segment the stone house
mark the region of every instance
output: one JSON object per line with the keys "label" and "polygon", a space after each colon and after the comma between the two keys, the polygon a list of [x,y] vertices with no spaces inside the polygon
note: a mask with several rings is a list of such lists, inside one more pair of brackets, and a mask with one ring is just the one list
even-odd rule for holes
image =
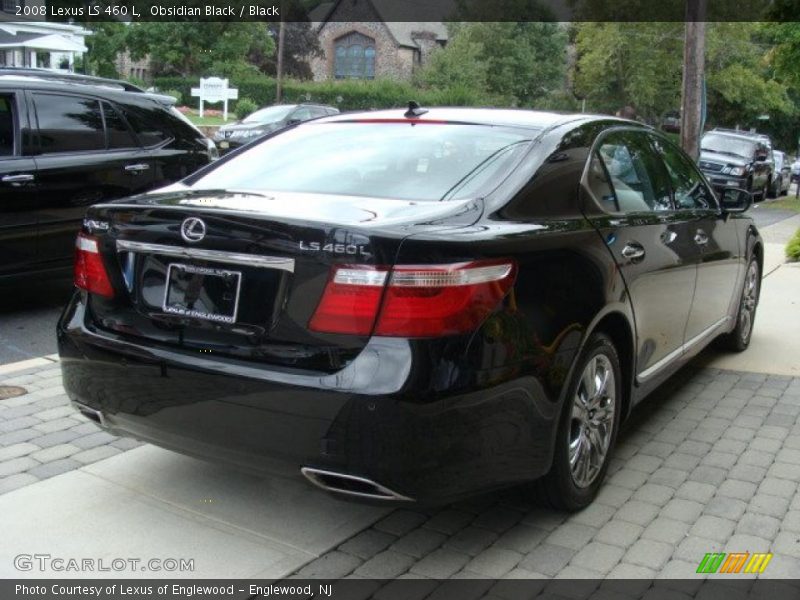
{"label": "stone house", "polygon": [[432,51],[447,44],[448,33],[444,22],[405,22],[388,20],[384,17],[397,14],[397,0],[338,0],[319,5],[309,16],[317,32],[323,54],[309,60],[314,80],[391,78],[402,80],[410,79],[414,70],[425,64]]}

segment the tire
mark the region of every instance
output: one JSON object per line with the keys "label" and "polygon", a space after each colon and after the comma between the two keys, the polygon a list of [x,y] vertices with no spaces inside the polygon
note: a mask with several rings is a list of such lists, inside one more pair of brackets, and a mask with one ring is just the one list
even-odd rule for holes
{"label": "tire", "polygon": [[[763,201],[767,199],[769,190],[769,181],[767,181],[764,185],[760,192],[758,194],[758,201]],[[754,200],[755,202],[755,197]]]}
{"label": "tire", "polygon": [[[544,477],[534,483],[534,494],[539,503],[561,510],[576,511],[588,506],[596,495],[606,474],[619,427],[622,404],[622,380],[618,354],[611,340],[603,333],[595,333],[589,339],[580,356],[569,384],[559,425],[551,469]],[[593,378],[596,383],[600,377],[604,384],[589,383]],[[597,414],[602,408],[606,411],[598,418]],[[594,385],[594,389],[587,389],[588,385]],[[592,371],[596,377],[591,378]]]}
{"label": "tire", "polygon": [[769,179],[767,185],[767,197],[772,198],[777,198],[779,195],[779,190],[776,189],[776,183],[779,187],[780,182]]}
{"label": "tire", "polygon": [[759,265],[755,257],[751,255],[743,284],[736,316],[737,320],[734,329],[728,334],[723,335],[720,339],[722,347],[733,352],[741,352],[747,349],[751,340],[755,316],[760,294],[761,276]]}

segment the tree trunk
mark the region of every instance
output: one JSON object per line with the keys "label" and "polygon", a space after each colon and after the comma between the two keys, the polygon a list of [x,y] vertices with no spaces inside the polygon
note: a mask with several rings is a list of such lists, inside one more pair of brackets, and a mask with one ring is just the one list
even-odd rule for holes
{"label": "tree trunk", "polygon": [[682,148],[695,160],[699,157],[699,144],[702,133],[703,89],[705,58],[705,25],[706,6],[707,0],[687,0],[682,90],[680,139]]}

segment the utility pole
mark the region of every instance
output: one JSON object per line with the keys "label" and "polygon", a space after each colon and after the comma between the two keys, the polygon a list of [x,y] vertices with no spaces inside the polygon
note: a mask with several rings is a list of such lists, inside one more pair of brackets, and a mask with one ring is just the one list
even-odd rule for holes
{"label": "utility pole", "polygon": [[705,58],[705,39],[706,23],[705,23],[707,0],[687,0],[686,11],[684,57],[683,67],[680,140],[682,148],[694,159],[698,159],[699,151],[699,141],[702,133],[703,89]]}
{"label": "utility pole", "polygon": [[283,11],[281,11],[278,38],[277,56],[276,75],[276,103],[280,103],[282,99],[282,89],[283,67],[284,52],[285,24],[283,17]]}

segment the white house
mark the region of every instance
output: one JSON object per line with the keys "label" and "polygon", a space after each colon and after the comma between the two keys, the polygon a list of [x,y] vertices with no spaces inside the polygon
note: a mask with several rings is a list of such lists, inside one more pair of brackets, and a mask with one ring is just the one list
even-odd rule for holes
{"label": "white house", "polygon": [[81,26],[64,23],[46,22],[44,16],[30,16],[23,19],[17,15],[18,6],[31,7],[45,6],[45,0],[0,0],[0,66],[31,67],[40,67],[72,70],[75,58],[86,52],[85,38],[92,33]]}

